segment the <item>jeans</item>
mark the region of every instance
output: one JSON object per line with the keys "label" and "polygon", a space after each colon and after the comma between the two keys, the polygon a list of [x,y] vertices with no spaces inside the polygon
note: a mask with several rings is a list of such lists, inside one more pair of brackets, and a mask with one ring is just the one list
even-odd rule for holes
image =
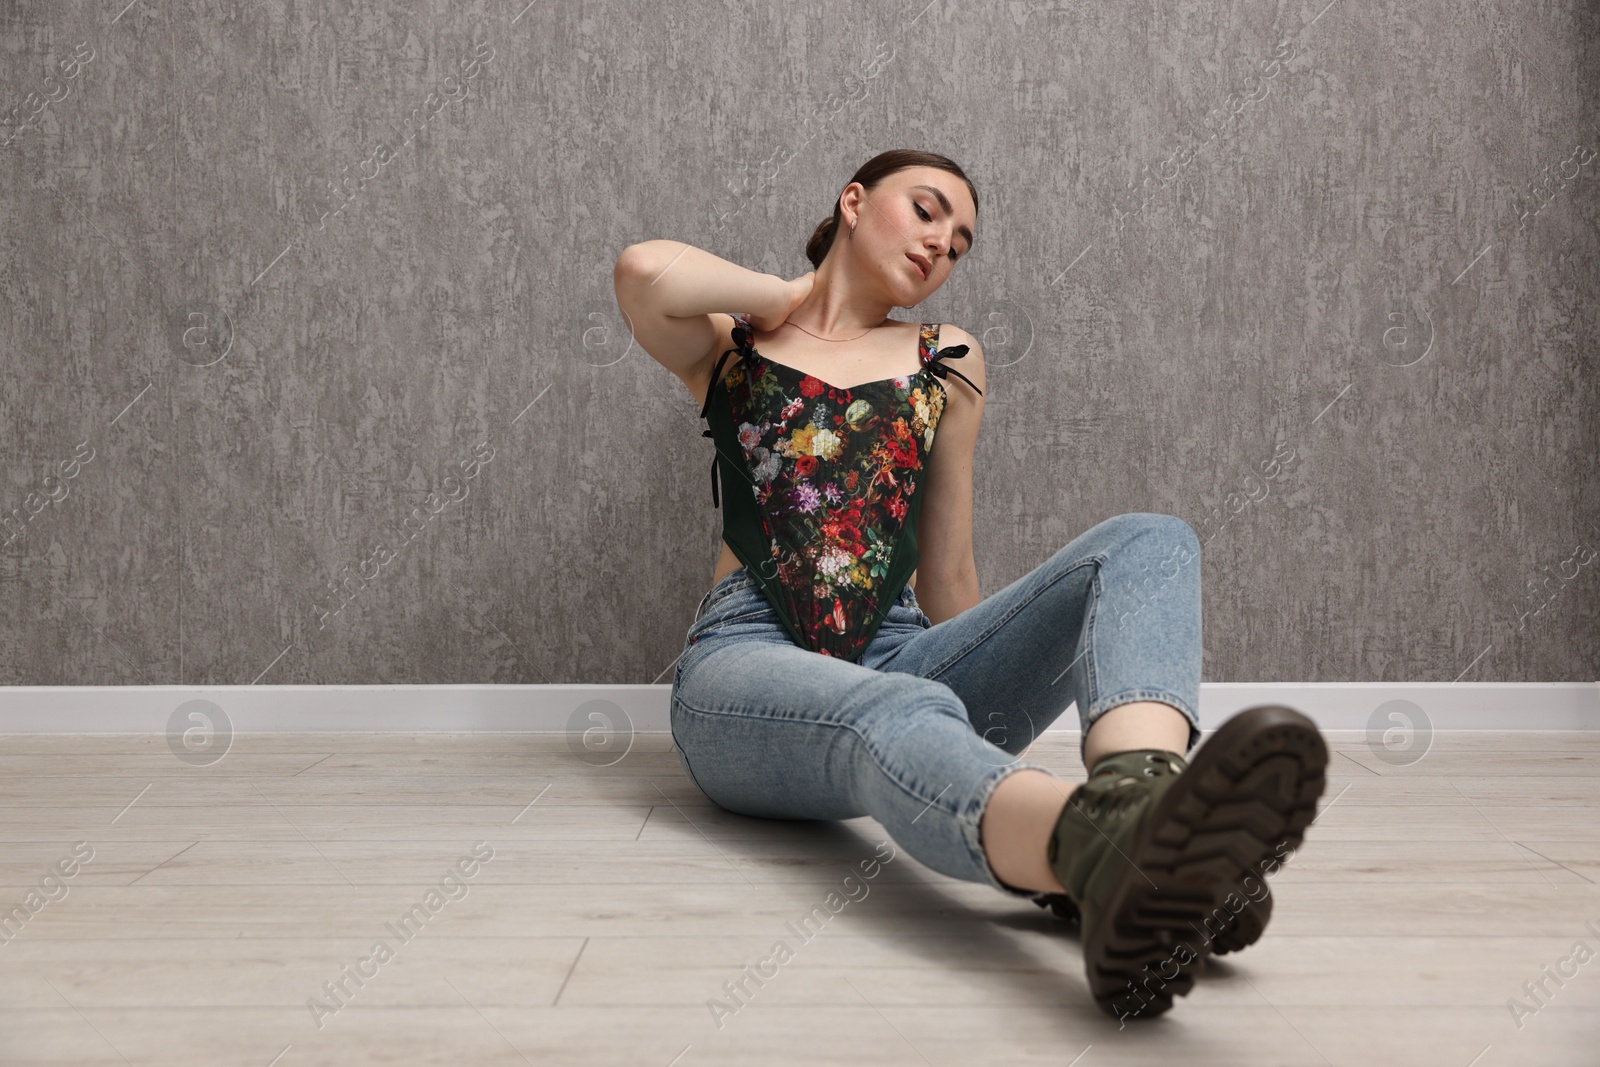
{"label": "jeans", "polygon": [[1189,524],[1169,514],[1133,513],[1111,517],[1083,533],[1029,572],[962,613],[934,625],[922,612],[909,585],[900,592],[858,663],[803,649],[787,634],[757,583],[742,566],[723,577],[703,596],[671,684],[671,728],[677,754],[695,785],[715,804],[734,813],[777,819],[839,820],[871,815],[911,856],[936,871],[1019,895],[1031,895],[999,881],[986,861],[979,836],[981,814],[996,784],[1019,769],[1048,770],[1018,755],[1075,700],[1085,743],[1091,725],[1110,709],[1132,701],[1160,701],[1179,709],[1191,722],[1186,754],[1200,738],[1197,709],[1201,667],[1200,544]]}

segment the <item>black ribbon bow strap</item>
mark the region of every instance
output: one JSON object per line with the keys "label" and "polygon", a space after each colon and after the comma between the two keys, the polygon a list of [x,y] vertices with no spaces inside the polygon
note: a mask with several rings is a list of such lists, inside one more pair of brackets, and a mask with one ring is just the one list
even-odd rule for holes
{"label": "black ribbon bow strap", "polygon": [[954,368],[943,365],[939,360],[946,358],[960,358],[969,352],[970,346],[963,344],[941,348],[928,362],[928,371],[941,378],[945,378],[952,373],[963,380],[982,396],[982,391],[963,374]]}

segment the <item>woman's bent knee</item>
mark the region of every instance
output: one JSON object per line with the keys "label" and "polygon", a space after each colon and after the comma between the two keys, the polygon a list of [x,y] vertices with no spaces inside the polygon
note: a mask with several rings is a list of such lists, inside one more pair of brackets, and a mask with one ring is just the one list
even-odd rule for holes
{"label": "woman's bent knee", "polygon": [[1129,541],[1140,539],[1153,539],[1165,546],[1188,548],[1198,551],[1200,547],[1199,538],[1190,524],[1179,516],[1163,513],[1135,512],[1118,515],[1108,519],[1103,523]]}

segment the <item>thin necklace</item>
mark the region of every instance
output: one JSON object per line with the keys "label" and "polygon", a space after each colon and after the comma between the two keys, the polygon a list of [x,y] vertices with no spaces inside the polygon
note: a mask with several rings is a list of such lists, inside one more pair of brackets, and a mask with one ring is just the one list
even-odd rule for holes
{"label": "thin necklace", "polygon": [[786,319],[787,324],[793,325],[812,336],[822,340],[837,343],[854,340],[863,337],[878,327],[871,327],[862,334],[852,338],[842,339],[833,339],[821,337],[801,326],[799,324]]}

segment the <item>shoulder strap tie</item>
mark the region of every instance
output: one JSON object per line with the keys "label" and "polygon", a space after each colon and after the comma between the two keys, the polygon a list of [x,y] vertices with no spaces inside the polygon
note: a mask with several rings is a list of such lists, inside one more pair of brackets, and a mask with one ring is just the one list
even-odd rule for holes
{"label": "shoulder strap tie", "polygon": [[982,396],[982,391],[968,378],[958,370],[952,367],[947,367],[938,361],[945,358],[960,358],[969,352],[970,346],[963,344],[938,349],[937,354],[928,361],[928,368],[931,373],[941,378],[946,378],[950,374],[954,374],[963,380]]}

